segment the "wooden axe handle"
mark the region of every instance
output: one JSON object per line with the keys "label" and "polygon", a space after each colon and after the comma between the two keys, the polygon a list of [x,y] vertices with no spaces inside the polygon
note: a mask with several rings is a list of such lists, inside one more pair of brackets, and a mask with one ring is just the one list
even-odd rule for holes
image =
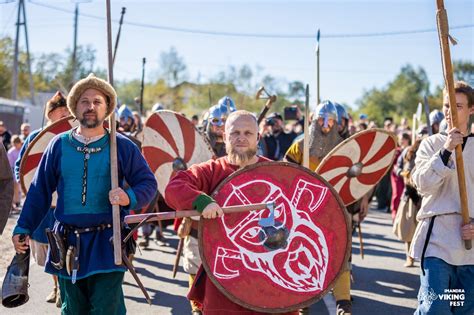
{"label": "wooden axe handle", "polygon": [[[128,224],[138,223],[147,218],[147,222],[166,220],[178,218],[190,217],[195,216],[200,216],[201,213],[195,210],[181,210],[183,211],[170,212],[166,212],[145,214],[129,215],[125,217],[124,221]],[[267,203],[262,203],[258,204],[253,204],[241,206],[233,206],[221,208],[225,214],[254,211],[263,209],[267,208]]]}

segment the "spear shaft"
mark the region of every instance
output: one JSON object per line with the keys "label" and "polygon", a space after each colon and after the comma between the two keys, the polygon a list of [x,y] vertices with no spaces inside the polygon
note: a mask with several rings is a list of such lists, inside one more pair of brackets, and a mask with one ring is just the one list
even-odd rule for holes
{"label": "spear shaft", "polygon": [[[115,113],[113,110],[109,118],[110,138],[110,162],[111,184],[111,190],[118,187],[117,153],[116,132]],[[122,246],[121,233],[120,210],[119,205],[112,205],[113,233],[114,261],[116,265],[122,265]],[[107,41],[108,63],[108,81],[113,87],[113,69],[112,46],[111,14],[110,13],[110,0],[106,0],[107,28]]]}
{"label": "spear shaft", "polygon": [[[453,72],[449,43],[449,27],[446,9],[445,9],[443,0],[437,0],[437,22],[439,39],[440,41],[442,62],[444,77],[449,100],[450,119],[453,127],[459,128],[457,112],[457,107],[455,95]],[[455,147],[456,165],[456,169],[458,178],[458,182],[461,205],[461,213],[464,225],[470,222],[467,198],[467,194],[464,169],[464,165],[462,151],[462,145],[460,144]],[[472,244],[471,240],[464,240],[465,249],[469,250],[472,248]]]}

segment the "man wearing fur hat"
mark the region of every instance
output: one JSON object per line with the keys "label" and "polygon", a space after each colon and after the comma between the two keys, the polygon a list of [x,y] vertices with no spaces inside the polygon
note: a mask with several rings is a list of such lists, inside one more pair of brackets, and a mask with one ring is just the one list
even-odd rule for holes
{"label": "man wearing fur hat", "polygon": [[[150,201],[157,188],[156,180],[138,149],[131,141],[117,133],[118,174],[120,187],[126,179],[130,187],[126,189],[118,188],[111,190],[110,165],[110,148],[108,131],[103,127],[103,121],[115,110],[117,96],[113,86],[91,74],[74,85],[68,97],[67,103],[71,113],[80,121],[80,126],[69,131],[58,135],[50,142],[43,156],[28,193],[23,209],[13,233],[13,243],[17,252],[23,252],[28,248],[30,236],[47,213],[52,199],[52,192],[57,191],[58,195],[57,205],[54,211],[55,222],[50,236],[65,243],[58,246],[50,244],[50,251],[45,269],[47,273],[58,274],[63,314],[87,314],[93,311],[102,314],[126,314],[122,288],[125,267],[114,265],[113,249],[110,240],[113,234],[112,227],[112,205],[121,205],[121,217],[127,214],[129,210],[141,207]],[[20,234],[26,235],[26,240],[20,241]]]}
{"label": "man wearing fur hat", "polygon": [[[46,262],[48,247],[46,234],[44,232],[46,228],[51,228],[54,222],[54,218],[53,214],[54,208],[52,208],[44,218],[36,230],[32,233],[30,241],[31,250],[31,254],[38,265],[44,267]],[[61,92],[57,91],[53,97],[46,103],[45,113],[45,117],[47,120],[47,126],[61,119],[70,115],[66,100]],[[26,138],[22,146],[18,157],[15,163],[14,173],[16,181],[20,182],[20,168],[21,160],[30,144],[38,135],[43,129],[42,127],[31,132]],[[53,281],[54,285],[52,290],[46,298],[46,302],[51,303],[56,303],[57,308],[61,306],[61,301],[60,297],[57,277],[53,275]]]}

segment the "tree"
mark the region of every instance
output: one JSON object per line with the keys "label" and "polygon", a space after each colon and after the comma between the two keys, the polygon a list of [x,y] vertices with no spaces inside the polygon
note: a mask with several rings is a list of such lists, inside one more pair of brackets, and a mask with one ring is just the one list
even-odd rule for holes
{"label": "tree", "polygon": [[359,106],[359,111],[368,115],[370,119],[375,120],[377,124],[381,125],[385,117],[390,116],[396,119],[404,117],[410,119],[416,111],[418,103],[423,100],[424,95],[429,95],[429,81],[426,73],[424,69],[419,66],[417,70],[410,65],[405,65],[400,71],[393,81],[389,82],[386,87],[380,89],[374,88],[366,92],[358,102]]}
{"label": "tree", "polygon": [[457,80],[461,80],[465,81],[472,86],[474,86],[474,63],[467,61],[456,61],[453,63],[454,73],[454,79]]}
{"label": "tree", "polygon": [[78,46],[76,56],[76,70],[73,72],[72,57],[71,59],[72,51],[67,48],[63,54],[54,53],[42,54],[38,57],[34,64],[34,75],[39,78],[44,84],[38,89],[45,91],[61,90],[65,92],[71,89],[74,83],[78,80],[92,73],[99,77],[106,78],[106,70],[95,67],[96,54],[96,50],[90,46]]}
{"label": "tree", "polygon": [[[13,69],[14,51],[14,41],[8,37],[0,39],[0,97],[11,98]],[[26,52],[20,48],[18,62],[18,99],[29,98],[30,96],[29,78]],[[34,79],[33,81],[39,81]]]}
{"label": "tree", "polygon": [[159,59],[161,76],[164,78],[169,86],[174,86],[185,80],[187,76],[186,70],[187,68],[185,64],[184,59],[178,55],[176,48],[172,46],[168,52],[162,52],[160,55],[160,61]]}
{"label": "tree", "polygon": [[290,99],[294,99],[295,101],[301,99],[305,97],[305,85],[300,81],[293,81],[288,84],[288,96]]}

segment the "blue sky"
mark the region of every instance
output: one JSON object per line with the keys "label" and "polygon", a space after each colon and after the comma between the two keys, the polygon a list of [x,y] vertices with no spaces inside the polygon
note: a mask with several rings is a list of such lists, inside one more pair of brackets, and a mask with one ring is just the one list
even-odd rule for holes
{"label": "blue sky", "polygon": [[[435,29],[436,0],[399,1],[277,1],[222,1],[112,1],[112,17],[118,21],[122,5],[127,8],[125,22],[220,32],[292,35],[313,35],[321,28],[321,97],[353,105],[366,89],[385,86],[397,74],[402,66],[409,63],[415,66],[422,66],[427,72],[433,87],[443,81],[437,32],[429,32],[391,36],[361,37],[334,37],[343,34],[356,34]],[[246,64],[263,67],[263,74],[270,74],[284,81],[299,80],[310,85],[311,97],[314,103],[316,82],[315,38],[265,38],[206,35],[147,28],[124,24],[114,72],[115,79],[141,78],[141,58],[147,57],[147,80],[154,78],[158,69],[159,54],[174,45],[187,64],[191,79],[195,79],[200,72],[202,83],[230,65],[239,66]],[[73,43],[73,14],[46,7],[50,6],[73,12],[75,6],[72,1],[54,1],[37,0],[26,2],[30,48],[33,53],[62,52]],[[450,25],[471,25],[471,27],[451,30],[451,34],[459,41],[459,45],[451,48],[452,59],[474,61],[474,1],[445,0]],[[97,65],[106,68],[105,21],[82,16],[79,20],[79,45],[92,45],[97,50]],[[15,35],[16,3],[0,3],[0,36]],[[80,4],[80,14],[105,16],[105,2],[100,0]],[[113,24],[116,32],[118,23]]]}

